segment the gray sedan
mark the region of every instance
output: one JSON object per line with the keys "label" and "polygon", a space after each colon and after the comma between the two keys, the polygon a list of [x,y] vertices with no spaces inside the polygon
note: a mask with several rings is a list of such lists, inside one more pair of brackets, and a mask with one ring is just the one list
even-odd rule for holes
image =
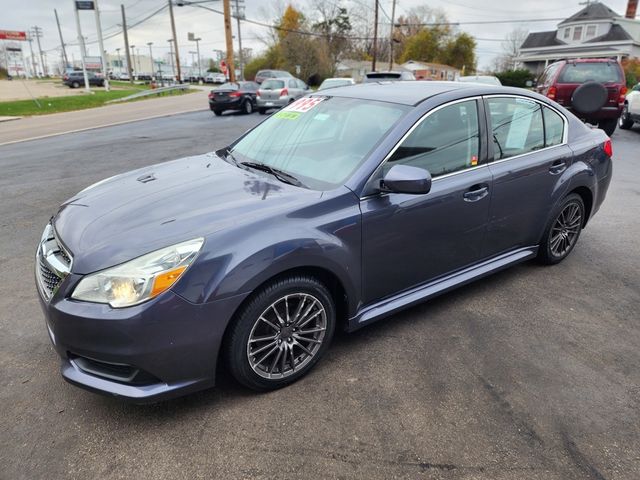
{"label": "gray sedan", "polygon": [[295,78],[287,78],[284,77],[280,78],[266,80],[261,84],[257,94],[257,106],[260,114],[264,114],[270,109],[277,108],[281,108],[289,104],[308,93],[309,88],[302,80]]}

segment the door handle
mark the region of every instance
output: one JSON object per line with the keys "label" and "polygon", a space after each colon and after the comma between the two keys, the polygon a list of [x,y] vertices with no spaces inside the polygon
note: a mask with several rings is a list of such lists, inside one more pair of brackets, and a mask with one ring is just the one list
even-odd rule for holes
{"label": "door handle", "polygon": [[489,189],[488,185],[481,184],[479,185],[475,185],[469,188],[463,195],[464,200],[468,202],[474,202],[480,200],[489,194]]}
{"label": "door handle", "polygon": [[553,175],[557,175],[561,173],[565,170],[566,170],[567,166],[564,160],[557,160],[552,163],[552,164],[549,169],[549,172]]}

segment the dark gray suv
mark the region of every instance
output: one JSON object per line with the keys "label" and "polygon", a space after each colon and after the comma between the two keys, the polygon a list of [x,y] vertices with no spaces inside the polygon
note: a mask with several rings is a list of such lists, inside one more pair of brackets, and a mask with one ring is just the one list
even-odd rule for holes
{"label": "dark gray suv", "polygon": [[157,400],[213,386],[219,362],[241,383],[258,391],[285,386],[309,372],[328,348],[336,327],[352,331],[407,307],[517,263],[535,258],[548,265],[560,262],[573,250],[582,230],[604,201],[612,173],[611,142],[601,130],[591,130],[565,109],[541,95],[519,89],[463,83],[409,82],[349,86],[303,97],[216,152],[155,165],[109,178],[87,188],[63,204],[46,227],[36,252],[36,281],[49,335],[62,361],[62,377],[78,386],[140,402]]}

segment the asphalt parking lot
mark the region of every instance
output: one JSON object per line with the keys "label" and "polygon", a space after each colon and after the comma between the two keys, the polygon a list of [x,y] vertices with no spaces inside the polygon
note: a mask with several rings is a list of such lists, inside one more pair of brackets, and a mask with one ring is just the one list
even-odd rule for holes
{"label": "asphalt parking lot", "polygon": [[264,117],[228,115],[215,119],[210,112],[197,112],[0,147],[0,479],[114,478],[185,479],[203,478],[530,479],[640,479],[640,153],[640,127],[614,133],[614,177],[604,206],[584,232],[573,254],[559,266],[520,265],[351,334],[339,334],[323,362],[308,376],[288,388],[263,395],[245,391],[223,373],[217,388],[162,404],[137,406],[92,394],[66,384],[59,375],[58,358],[50,346],[33,281],[33,254],[44,225],[60,203],[92,182],[126,170],[221,147]]}

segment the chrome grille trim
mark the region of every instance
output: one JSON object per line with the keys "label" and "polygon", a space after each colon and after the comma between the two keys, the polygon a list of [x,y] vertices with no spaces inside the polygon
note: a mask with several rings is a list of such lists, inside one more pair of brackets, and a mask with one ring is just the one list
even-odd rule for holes
{"label": "chrome grille trim", "polygon": [[56,293],[63,279],[70,273],[72,264],[72,256],[62,245],[56,237],[54,229],[52,225],[48,224],[43,233],[36,254],[36,271],[37,283],[41,293],[46,300],[50,300],[52,296]]}

